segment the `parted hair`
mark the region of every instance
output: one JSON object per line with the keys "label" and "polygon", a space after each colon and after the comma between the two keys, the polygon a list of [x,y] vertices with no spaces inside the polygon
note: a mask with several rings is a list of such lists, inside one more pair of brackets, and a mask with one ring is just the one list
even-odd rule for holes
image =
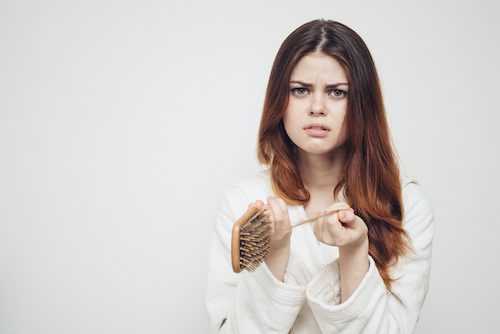
{"label": "parted hair", "polygon": [[314,20],[303,25],[290,34],[280,47],[272,68],[267,88],[259,131],[257,152],[259,161],[270,169],[272,186],[276,194],[290,205],[306,205],[309,201],[311,196],[303,184],[297,167],[294,145],[286,133],[283,123],[283,117],[288,105],[291,72],[302,57],[311,53],[320,52],[332,57],[340,63],[348,77],[349,91],[347,98],[347,107],[343,130],[345,139],[344,146],[345,158],[340,181],[334,190],[334,196],[337,200],[341,189],[346,201],[365,222],[368,227],[369,253],[374,260],[388,290],[396,278],[389,276],[390,268],[402,257],[411,251],[410,239],[403,227],[403,217],[402,190],[398,165],[389,132],[378,75],[371,55],[366,45],[357,33],[341,23],[329,20]]}

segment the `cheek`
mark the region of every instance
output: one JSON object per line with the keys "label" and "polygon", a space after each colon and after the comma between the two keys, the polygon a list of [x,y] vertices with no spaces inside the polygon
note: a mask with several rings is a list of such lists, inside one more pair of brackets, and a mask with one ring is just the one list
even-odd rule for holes
{"label": "cheek", "polygon": [[285,112],[282,119],[284,127],[285,127],[285,131],[287,129],[289,121],[289,118],[288,111],[285,111]]}
{"label": "cheek", "polygon": [[340,130],[339,141],[340,142],[343,144],[347,140],[348,134],[347,120],[345,116],[345,114],[339,129]]}
{"label": "cheek", "polygon": [[299,103],[303,101],[297,101],[293,99],[289,99],[288,106],[283,115],[283,123],[287,132],[287,133],[292,132],[296,132],[297,130],[296,128],[300,126],[300,124],[304,111],[304,106]]}
{"label": "cheek", "polygon": [[291,119],[289,110],[287,109],[284,114],[282,119],[284,128],[286,133],[288,134],[291,129]]}
{"label": "cheek", "polygon": [[284,115],[283,118],[283,124],[285,131],[290,139],[294,142],[294,138],[296,137],[297,129],[297,125],[294,121],[294,117],[291,116],[289,111],[287,110]]}

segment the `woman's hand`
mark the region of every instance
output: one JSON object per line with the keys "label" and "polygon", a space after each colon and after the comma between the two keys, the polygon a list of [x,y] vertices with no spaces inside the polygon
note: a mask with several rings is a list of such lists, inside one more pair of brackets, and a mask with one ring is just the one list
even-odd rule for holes
{"label": "woman's hand", "polygon": [[270,248],[268,253],[264,260],[269,269],[278,280],[283,281],[284,276],[290,252],[290,247],[291,227],[286,203],[280,198],[269,196],[267,199],[268,205],[259,200],[249,205],[249,207],[255,206],[260,210],[264,209],[264,212],[270,216],[271,224],[271,231]]}
{"label": "woman's hand", "polygon": [[354,214],[353,210],[347,203],[339,202],[328,208],[325,212],[333,212],[335,213],[320,218],[314,222],[314,232],[318,240],[328,245],[341,247],[347,249],[354,249],[363,245],[368,239],[368,230],[366,225],[362,219]]}

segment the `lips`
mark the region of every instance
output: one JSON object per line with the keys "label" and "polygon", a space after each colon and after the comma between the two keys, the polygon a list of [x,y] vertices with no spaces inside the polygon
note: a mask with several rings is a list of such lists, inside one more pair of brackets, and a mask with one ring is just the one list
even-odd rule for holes
{"label": "lips", "polygon": [[330,128],[325,125],[318,123],[312,123],[308,125],[303,129],[310,135],[316,137],[322,137],[326,136],[330,132]]}
{"label": "lips", "polygon": [[324,125],[320,123],[311,123],[304,128],[305,130],[310,129],[315,129],[319,130],[330,131],[330,128],[325,125]]}

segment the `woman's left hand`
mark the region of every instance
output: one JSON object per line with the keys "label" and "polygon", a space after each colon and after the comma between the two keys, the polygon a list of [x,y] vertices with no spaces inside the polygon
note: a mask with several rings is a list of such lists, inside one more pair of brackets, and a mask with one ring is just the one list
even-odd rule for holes
{"label": "woman's left hand", "polygon": [[345,249],[358,249],[368,243],[368,229],[364,221],[359,217],[355,215],[353,209],[347,204],[339,201],[327,209],[326,212],[331,211],[336,211],[336,212],[321,218],[314,222],[314,232],[318,240],[323,243]]}

